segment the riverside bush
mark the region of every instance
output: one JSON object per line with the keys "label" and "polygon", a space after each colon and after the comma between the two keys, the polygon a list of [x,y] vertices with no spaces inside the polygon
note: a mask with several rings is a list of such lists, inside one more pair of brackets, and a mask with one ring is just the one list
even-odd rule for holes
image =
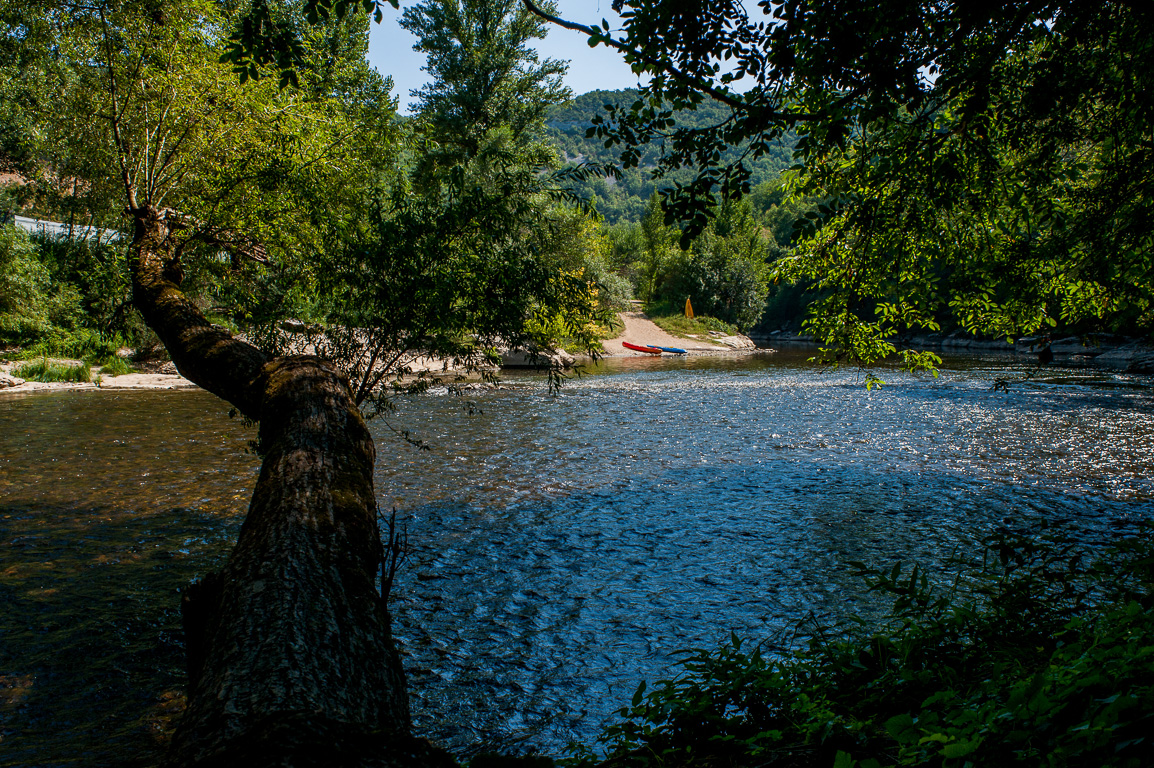
{"label": "riverside bush", "polygon": [[134,370],[124,359],[116,355],[111,355],[99,363],[101,375],[118,376],[134,372]]}
{"label": "riverside bush", "polygon": [[[719,331],[731,336],[740,332],[735,326],[713,317],[705,315],[700,315],[693,318],[689,318],[680,313],[674,313],[672,307],[667,306],[651,308],[648,313],[651,320],[663,330],[672,335],[683,337],[691,335],[708,336],[711,331]],[[671,314],[653,314],[660,313],[662,309]]]}
{"label": "riverside bush", "polygon": [[26,380],[42,382],[91,382],[91,372],[88,363],[72,364],[67,364],[43,359],[23,363],[13,369],[12,375]]}
{"label": "riverside bush", "polygon": [[43,335],[39,340],[25,348],[20,355],[23,359],[29,360],[48,357],[54,357],[82,359],[90,365],[98,365],[116,356],[116,351],[125,344],[119,336],[107,336],[85,328],[79,328],[71,331],[53,329]]}
{"label": "riverside bush", "polygon": [[951,563],[961,575],[947,588],[934,584],[923,569],[898,566],[883,570],[856,565],[872,590],[892,595],[893,607],[879,628],[817,633],[803,650],[775,659],[735,637],[721,648],[688,653],[682,674],[646,695],[644,684],[605,735],[609,766],[820,766],[874,768],[885,766],[1149,766],[1154,760],[1154,620],[1151,591],[1154,557],[1148,527],[1092,560],[1082,548],[1062,538],[1001,534],[989,538],[977,561]]}

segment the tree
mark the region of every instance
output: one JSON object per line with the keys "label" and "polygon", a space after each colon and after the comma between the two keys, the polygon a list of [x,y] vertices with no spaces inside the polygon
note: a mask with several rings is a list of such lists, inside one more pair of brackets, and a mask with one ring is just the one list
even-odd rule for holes
{"label": "tree", "polygon": [[[550,263],[563,272],[580,276],[587,284],[595,287],[598,315],[628,309],[633,296],[633,285],[614,268],[612,235],[592,202],[588,211],[580,207],[556,206],[552,209],[548,243],[543,252]],[[607,317],[599,316],[590,319],[603,322]]]}
{"label": "tree", "polygon": [[424,2],[406,9],[401,23],[418,36],[416,49],[426,53],[434,80],[419,92],[419,108],[412,125],[411,170],[396,177],[377,199],[373,228],[324,255],[316,286],[328,302],[327,328],[312,340],[325,355],[341,360],[352,377],[356,403],[366,402],[388,382],[400,386],[417,358],[446,358],[471,369],[491,364],[498,348],[517,348],[546,353],[565,335],[588,349],[596,343],[588,322],[596,311],[596,290],[583,270],[557,260],[567,215],[557,204],[565,196],[552,172],[557,156],[542,138],[543,118],[550,105],[569,96],[560,79],[565,65],[552,59],[541,62],[527,43],[543,34],[543,24],[511,0],[463,0],[459,2]]}
{"label": "tree", "polygon": [[[935,330],[944,322],[972,332],[1007,337],[1053,329],[1148,332],[1154,328],[1154,252],[1149,218],[1154,202],[1149,105],[1133,102],[1131,88],[1148,88],[1151,82],[1133,70],[1135,57],[1150,53],[1149,34],[1132,14],[1116,9],[1082,22],[1087,26],[1007,56],[992,72],[990,81],[946,102],[928,116],[902,115],[873,125],[837,163],[814,164],[793,180],[797,189],[829,201],[783,274],[813,281],[831,293],[818,307],[810,327],[857,357],[869,360],[893,351],[885,334],[906,328]],[[992,108],[974,116],[965,103],[979,89]]]}
{"label": "tree", "polygon": [[[1140,286],[1151,285],[1150,80],[1154,10],[1142,3],[1063,0],[979,6],[963,2],[858,4],[847,0],[789,0],[759,5],[765,17],[749,19],[742,3],[615,2],[625,21],[624,35],[559,19],[525,0],[539,15],[623,52],[636,71],[653,75],[645,93],[631,104],[610,109],[592,131],[599,139],[622,148],[621,164],[635,166],[647,141],[664,139],[658,173],[693,164],[699,170],[693,181],[669,189],[663,202],[689,239],[705,228],[715,197],[736,198],[749,192],[749,164],[789,130],[798,131],[796,191],[823,198],[797,257],[780,275],[810,275],[832,294],[819,311],[815,331],[859,359],[869,360],[893,350],[887,336],[902,327],[933,327],[943,306],[971,330],[1000,333],[1028,332],[1056,317],[1129,317],[1148,330],[1150,298]],[[668,130],[675,111],[694,108],[708,96],[729,106],[729,115],[711,126]],[[744,148],[736,161],[723,160],[727,148]],[[946,274],[956,277],[943,292],[938,281]],[[932,358],[912,356],[909,365],[932,363]]]}
{"label": "tree", "polygon": [[747,200],[725,202],[704,230],[671,268],[661,291],[662,297],[678,307],[688,296],[698,314],[712,316],[736,326],[744,332],[756,324],[764,309],[770,280],[770,247],[763,230],[754,218],[752,207]]}
{"label": "tree", "polygon": [[[167,347],[180,372],[258,423],[263,466],[237,546],[222,569],[187,590],[183,602],[190,677],[188,707],[178,726],[170,756],[171,765],[438,764],[446,759],[411,738],[403,672],[390,637],[387,609],[375,585],[384,560],[371,473],[376,450],[344,377],[320,357],[273,357],[209,321],[180,285],[191,260],[216,261],[222,250],[238,256],[238,278],[250,261],[263,270],[322,233],[299,190],[315,183],[333,196],[328,213],[341,219],[339,174],[371,168],[372,123],[345,120],[354,108],[390,110],[388,100],[339,104],[316,96],[332,86],[309,88],[335,73],[317,65],[301,73],[302,88],[280,90],[272,79],[243,87],[219,57],[229,19],[215,2],[27,6],[7,41],[20,37],[58,87],[59,106],[40,123],[48,139],[35,147],[46,176],[73,177],[126,207],[133,228],[129,259],[135,307]],[[380,95],[371,85],[359,94]]]}
{"label": "tree", "polygon": [[673,245],[677,231],[665,225],[665,215],[661,209],[659,196],[656,190],[650,197],[645,214],[640,223],[641,232],[644,245],[644,280],[642,298],[651,302],[657,298],[657,278],[673,255]]}
{"label": "tree", "polygon": [[12,226],[0,226],[0,340],[6,343],[24,343],[42,335],[53,326],[68,325],[79,311],[79,296],[71,286],[54,285],[49,270],[34,257],[35,247],[27,233]]}
{"label": "tree", "polygon": [[561,81],[568,65],[555,59],[540,60],[529,43],[545,36],[544,24],[514,0],[426,0],[405,9],[400,24],[419,39],[414,49],[429,55],[426,69],[434,80],[415,93],[424,139],[449,145],[457,159],[476,157],[487,135],[497,129],[508,131],[511,143],[526,146],[540,144],[544,118],[550,106],[567,100],[571,94]]}
{"label": "tree", "polygon": [[[364,18],[310,19],[291,78],[247,67],[239,80],[221,58],[224,33],[233,20],[215,2],[158,3],[29,8],[15,32],[62,95],[39,106],[44,140],[35,146],[44,179],[69,178],[101,193],[91,204],[103,213],[119,203],[131,219],[130,267],[134,303],[183,374],[260,424],[258,446],[265,460],[240,538],[223,570],[190,587],[183,600],[189,667],[189,705],[176,730],[169,762],[174,765],[439,764],[448,758],[411,738],[403,672],[390,637],[387,605],[374,584],[387,573],[372,483],[374,445],[357,405],[396,361],[362,363],[356,390],[332,362],[314,355],[285,355],[244,342],[207,318],[198,301],[183,291],[186,275],[214,271],[219,294],[245,313],[286,295],[288,276],[307,288],[330,289],[321,316],[342,321],[358,351],[478,354],[498,339],[517,345],[543,339],[572,321],[574,335],[593,343],[585,320],[592,312],[596,286],[556,258],[564,238],[552,206],[562,194],[545,171],[555,160],[537,134],[541,94],[558,93],[554,64],[527,76],[516,59],[527,49],[515,37],[541,29],[524,11],[512,28],[485,27],[515,41],[512,49],[486,45],[478,62],[493,64],[481,104],[494,119],[484,128],[427,114],[417,135],[429,150],[410,177],[391,164],[399,137],[385,83],[363,71]],[[272,25],[293,22],[305,9],[287,9]]]}

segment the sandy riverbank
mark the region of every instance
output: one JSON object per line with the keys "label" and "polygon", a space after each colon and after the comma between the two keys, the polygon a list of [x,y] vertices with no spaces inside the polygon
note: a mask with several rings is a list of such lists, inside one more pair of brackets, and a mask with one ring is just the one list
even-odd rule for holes
{"label": "sandy riverbank", "polygon": [[[621,342],[628,342],[639,345],[657,345],[685,349],[689,355],[712,354],[731,354],[758,351],[755,343],[746,336],[714,333],[696,338],[680,338],[667,333],[638,311],[619,313],[624,325],[624,331],[616,338],[603,341],[604,357],[653,356],[624,348]],[[80,383],[60,382],[47,383],[15,379],[11,373],[21,362],[0,362],[0,393],[15,394],[54,390],[107,389],[196,389],[197,385],[176,373],[171,363],[154,372],[139,372],[113,376],[102,374],[98,368],[92,368],[93,381]],[[415,366],[427,370],[442,370],[442,361],[421,358],[413,362]],[[53,359],[53,362],[75,365],[80,364],[79,360]]]}
{"label": "sandy riverbank", "polygon": [[[196,384],[175,373],[162,373],[158,372],[146,373],[136,372],[116,376],[102,375],[97,367],[92,369],[93,382],[52,382],[48,383],[15,379],[12,375],[12,370],[19,366],[21,362],[2,362],[0,366],[0,393],[17,394],[49,390],[80,389],[188,389],[197,388]],[[76,365],[81,362],[77,360],[52,359],[53,362]],[[18,384],[5,386],[6,382],[18,381]]]}
{"label": "sandy riverbank", "polygon": [[622,341],[638,345],[653,345],[685,349],[688,354],[716,354],[755,351],[757,345],[746,336],[733,336],[717,333],[695,338],[682,338],[671,335],[663,330],[639,311],[618,313],[624,324],[624,329],[618,337],[601,342],[606,356],[651,356],[650,354],[627,349],[622,346]]}

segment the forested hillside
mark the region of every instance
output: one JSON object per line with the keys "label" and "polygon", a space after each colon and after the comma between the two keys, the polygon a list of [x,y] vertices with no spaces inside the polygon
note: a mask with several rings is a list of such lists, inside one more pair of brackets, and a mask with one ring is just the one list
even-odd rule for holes
{"label": "forested hillside", "polygon": [[[604,112],[606,104],[617,104],[627,107],[640,97],[640,92],[633,89],[592,91],[550,108],[546,120],[547,138],[558,148],[563,161],[572,164],[584,162],[597,163],[618,163],[621,146],[606,147],[602,140],[585,137],[593,116]],[[594,179],[576,184],[576,191],[583,197],[595,200],[597,210],[609,224],[625,221],[638,222],[644,215],[647,201],[658,185],[663,186],[676,180],[684,182],[693,177],[695,169],[687,167],[669,174],[666,180],[652,180],[651,173],[661,152],[659,143],[643,146],[640,167],[623,170],[619,179]],[[752,163],[752,186],[774,179],[785,168],[792,164],[792,152],[797,137],[789,132],[774,152]],[[674,118],[674,126],[695,128],[722,124],[729,116],[730,108],[707,97],[693,110],[680,110]],[[730,147],[723,157],[727,162],[736,159],[744,149],[740,147]]]}

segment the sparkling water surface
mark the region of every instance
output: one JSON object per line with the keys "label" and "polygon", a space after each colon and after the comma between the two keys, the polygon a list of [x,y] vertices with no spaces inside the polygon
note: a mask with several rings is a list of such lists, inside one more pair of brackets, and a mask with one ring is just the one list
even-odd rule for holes
{"label": "sparkling water surface", "polygon": [[[639,684],[675,675],[677,650],[714,645],[734,632],[775,646],[807,615],[826,621],[877,609],[852,575],[849,561],[938,563],[996,529],[1061,524],[1088,542],[1105,541],[1154,514],[1154,395],[1149,378],[1058,369],[1038,372],[1002,358],[951,360],[937,379],[885,371],[886,387],[867,393],[859,371],[817,372],[798,352],[744,357],[607,360],[551,396],[538,376],[508,376],[504,389],[454,395],[443,390],[400,399],[388,423],[373,421],[379,455],[375,480],[382,509],[394,509],[412,547],[394,588],[395,632],[405,654],[416,726],[462,756],[487,748],[560,754],[571,740],[590,742]],[[227,417],[228,406],[207,393],[87,391],[0,397],[0,766],[154,765],[182,704],[183,663],[178,588],[222,563],[238,531],[259,463],[244,450],[254,431]],[[421,451],[396,438],[390,424],[427,443]]]}

